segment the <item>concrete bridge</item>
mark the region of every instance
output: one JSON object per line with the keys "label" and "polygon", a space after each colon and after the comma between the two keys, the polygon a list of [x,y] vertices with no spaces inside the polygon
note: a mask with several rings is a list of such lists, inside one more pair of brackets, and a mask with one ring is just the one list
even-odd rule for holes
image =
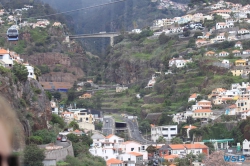
{"label": "concrete bridge", "polygon": [[107,33],[105,32],[101,32],[99,33],[90,34],[86,34],[72,35],[66,36],[66,42],[68,42],[72,39],[88,38],[110,38],[110,44],[113,48],[114,44],[114,37],[118,36],[121,34],[116,32],[111,32]]}

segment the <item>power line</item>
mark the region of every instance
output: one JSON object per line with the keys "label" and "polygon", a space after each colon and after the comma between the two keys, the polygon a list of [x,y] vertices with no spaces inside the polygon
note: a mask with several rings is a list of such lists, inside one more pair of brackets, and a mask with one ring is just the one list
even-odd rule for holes
{"label": "power line", "polygon": [[23,19],[35,18],[36,19],[37,18],[48,17],[61,14],[69,13],[83,10],[90,9],[98,7],[100,7],[108,5],[117,3],[125,1],[126,0],[118,0],[120,1],[116,1],[102,4],[98,5],[91,6],[89,7],[81,8],[73,10],[62,12],[52,14],[41,16],[37,17],[39,16],[36,17],[22,18]]}

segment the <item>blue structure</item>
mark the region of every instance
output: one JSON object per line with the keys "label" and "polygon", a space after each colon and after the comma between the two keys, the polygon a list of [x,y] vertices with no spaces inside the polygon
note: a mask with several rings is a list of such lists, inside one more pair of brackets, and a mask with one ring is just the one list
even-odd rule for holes
{"label": "blue structure", "polygon": [[18,36],[19,34],[17,28],[11,27],[7,30],[7,33],[8,41],[18,41]]}

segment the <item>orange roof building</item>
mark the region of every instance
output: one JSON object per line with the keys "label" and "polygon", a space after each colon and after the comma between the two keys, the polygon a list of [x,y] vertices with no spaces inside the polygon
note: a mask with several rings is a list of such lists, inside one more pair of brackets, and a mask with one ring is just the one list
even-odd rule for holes
{"label": "orange roof building", "polygon": [[189,125],[185,126],[182,128],[187,129],[196,129],[198,127],[190,125],[188,126]]}
{"label": "orange roof building", "polygon": [[118,164],[122,164],[123,162],[123,161],[113,158],[110,159],[106,161],[107,166],[117,166]]}
{"label": "orange roof building", "polygon": [[189,97],[188,102],[193,101],[195,101],[198,95],[198,94],[195,93],[193,94]]}
{"label": "orange roof building", "polygon": [[0,50],[0,54],[9,54],[9,50],[1,49]]}
{"label": "orange roof building", "polygon": [[177,155],[166,155],[165,154],[164,159],[169,161],[173,160],[179,156]]}
{"label": "orange roof building", "polygon": [[194,111],[193,114],[193,118],[211,118],[211,117],[213,114],[212,110],[210,109],[198,109]]}
{"label": "orange roof building", "polygon": [[135,152],[129,152],[128,154],[138,157],[136,156],[143,156],[143,154]]}

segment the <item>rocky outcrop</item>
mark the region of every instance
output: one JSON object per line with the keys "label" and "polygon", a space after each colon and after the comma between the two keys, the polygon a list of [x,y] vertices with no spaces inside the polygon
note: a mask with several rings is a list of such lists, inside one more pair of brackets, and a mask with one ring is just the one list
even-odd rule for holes
{"label": "rocky outcrop", "polygon": [[143,80],[148,81],[148,80],[155,72],[160,65],[160,61],[153,61],[155,60],[150,61],[138,59],[119,59],[111,58],[109,59],[108,60],[108,64],[109,64],[105,71],[105,77],[110,81],[115,82],[121,84],[128,84]]}
{"label": "rocky outcrop", "polygon": [[[39,82],[35,80],[28,80],[25,82],[19,83],[21,82],[15,82],[10,73],[6,75],[0,75],[0,94],[7,99],[7,100],[11,105],[16,112],[18,117],[18,121],[24,130],[25,136],[29,136],[32,130],[36,130],[41,129],[48,128],[48,122],[51,118],[51,108],[49,100],[46,96],[46,94]],[[20,140],[24,139],[17,140],[21,134],[18,134],[18,130],[16,134],[17,136],[14,141],[14,145],[16,149],[20,148],[21,144]]]}

